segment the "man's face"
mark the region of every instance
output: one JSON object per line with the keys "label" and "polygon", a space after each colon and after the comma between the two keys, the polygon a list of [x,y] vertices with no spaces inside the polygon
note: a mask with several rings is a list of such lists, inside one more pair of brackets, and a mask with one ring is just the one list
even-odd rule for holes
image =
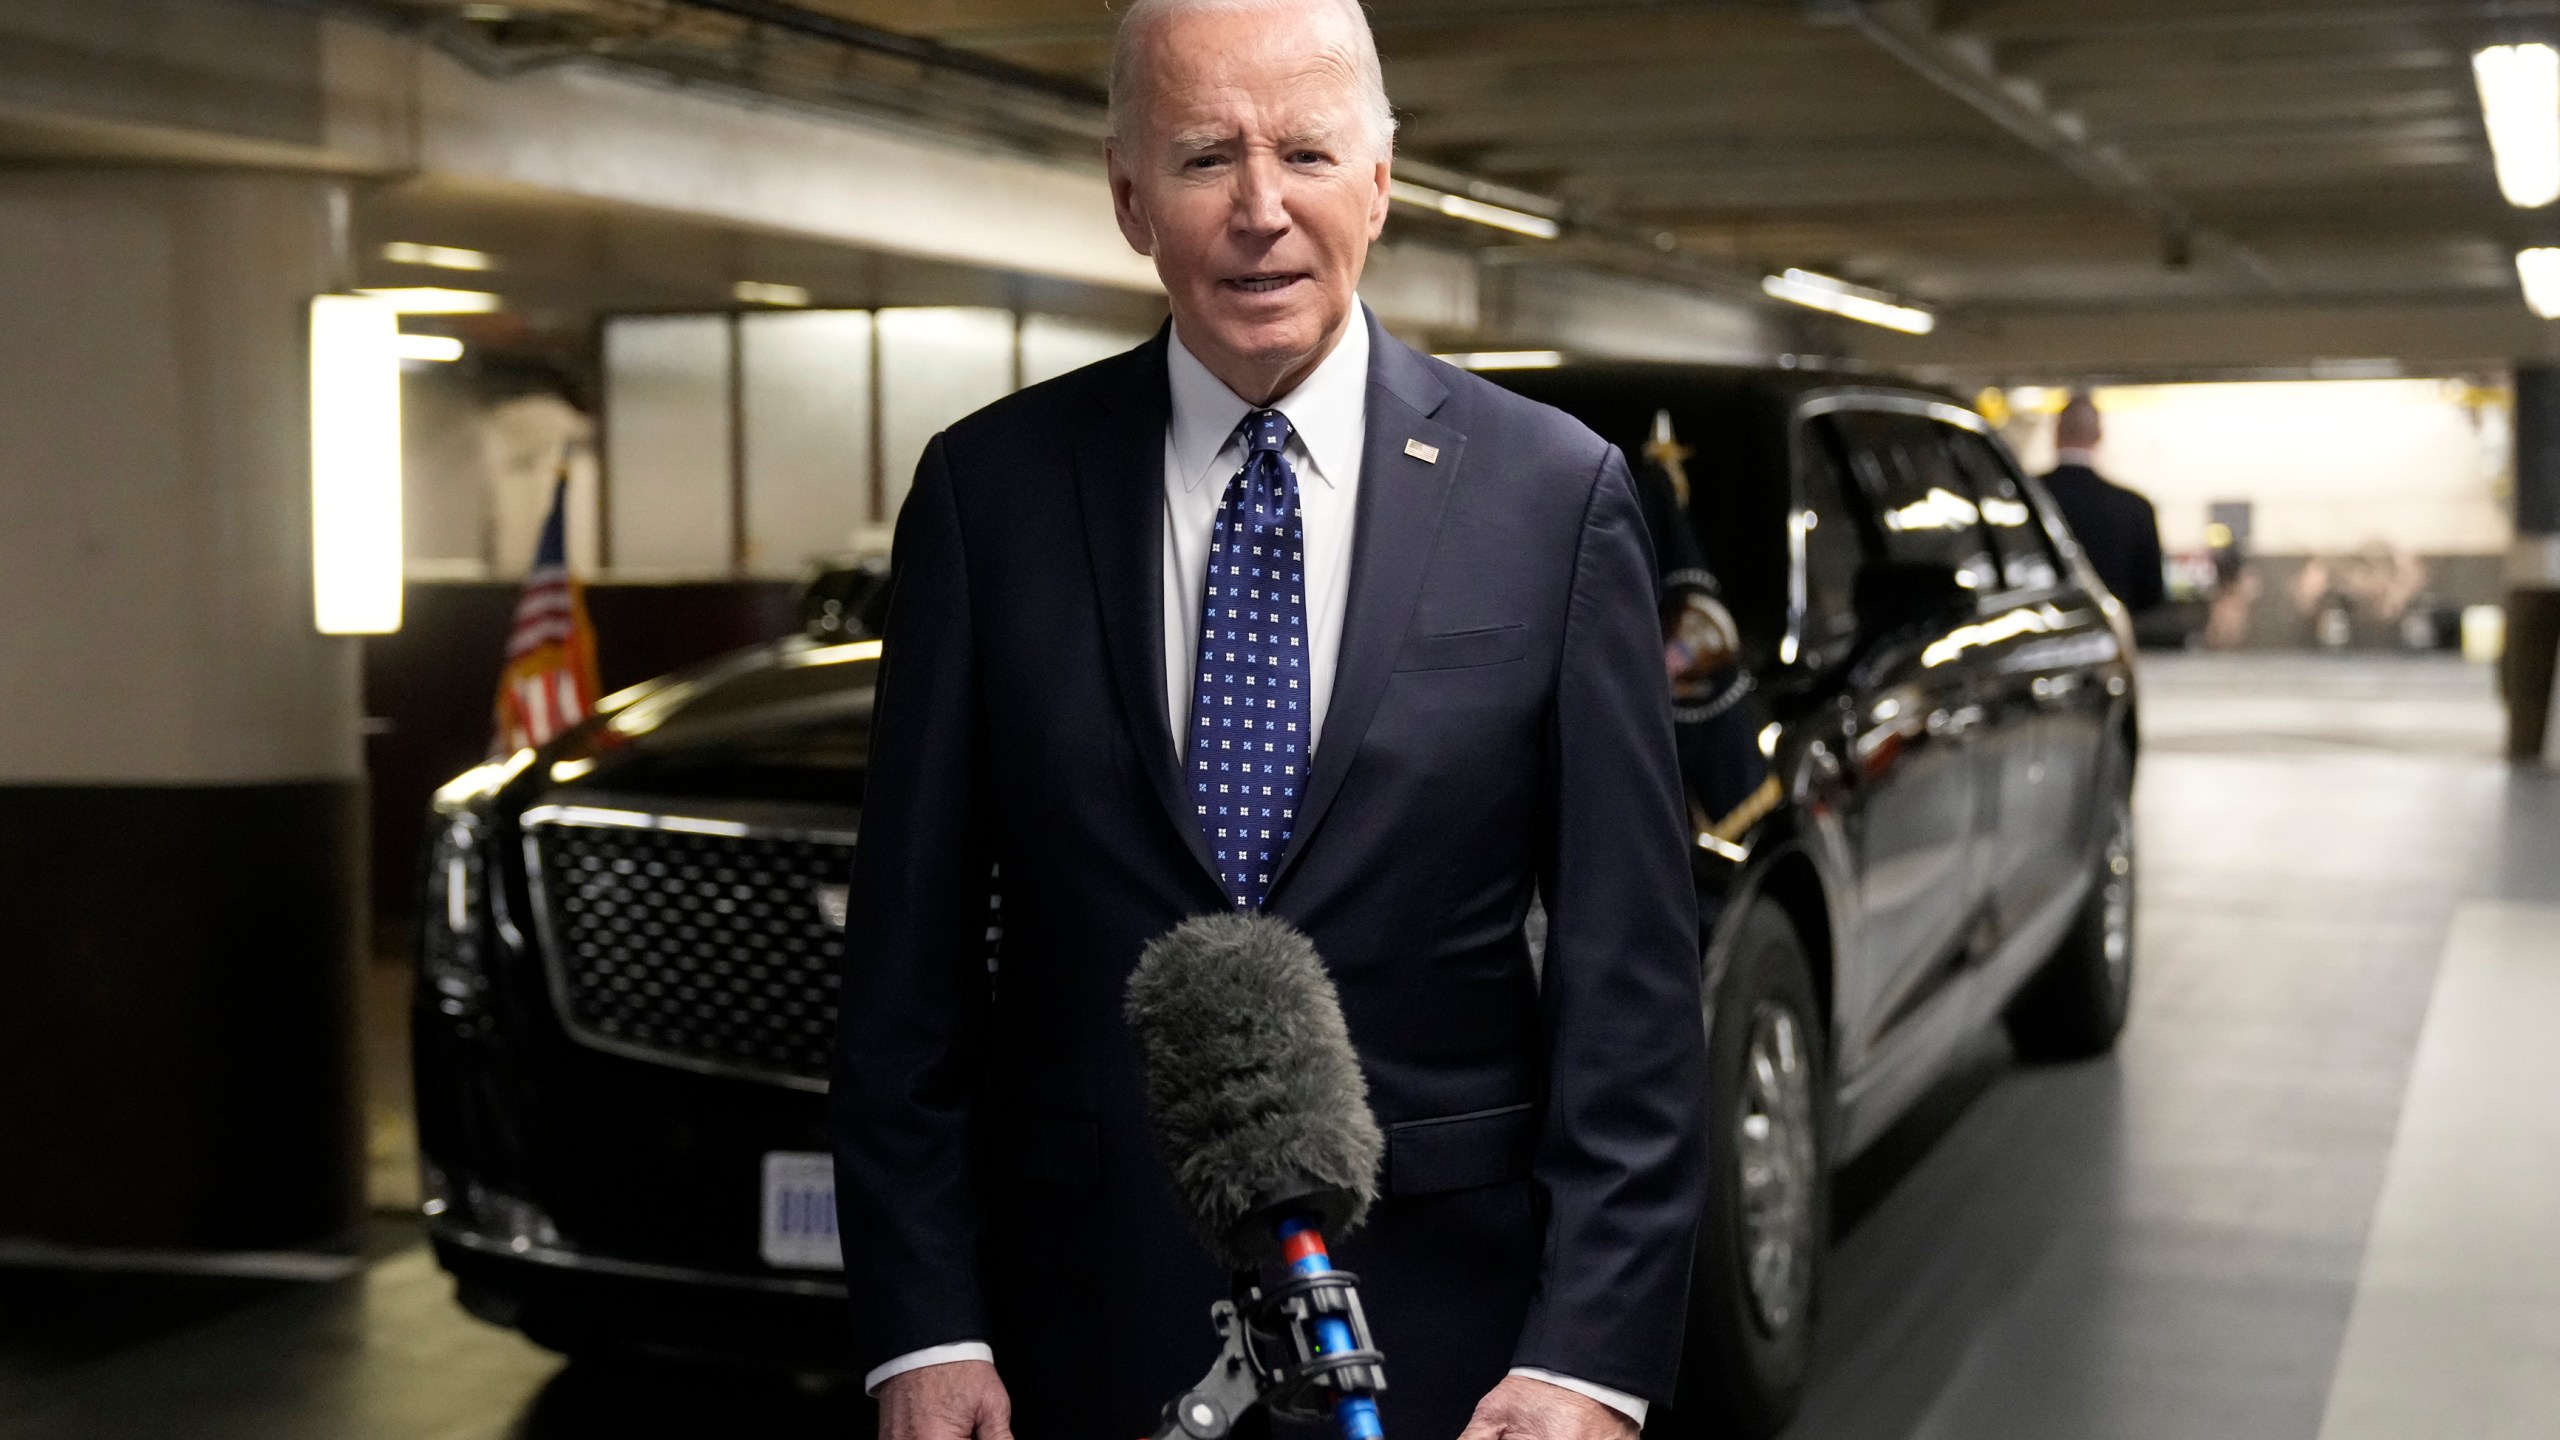
{"label": "man's face", "polygon": [[1279,9],[1176,13],[1157,23],[1144,41],[1143,94],[1121,97],[1132,120],[1127,148],[1115,144],[1108,155],[1117,217],[1131,245],[1153,258],[1186,346],[1233,387],[1241,376],[1294,384],[1323,355],[1350,310],[1369,246],[1382,229],[1388,205],[1388,163],[1364,129],[1341,19]]}

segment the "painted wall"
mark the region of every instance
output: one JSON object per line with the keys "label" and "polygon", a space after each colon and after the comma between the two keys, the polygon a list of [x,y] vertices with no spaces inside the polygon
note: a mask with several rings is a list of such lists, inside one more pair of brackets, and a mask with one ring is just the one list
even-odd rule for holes
{"label": "painted wall", "polygon": [[[2263,554],[2344,554],[2381,544],[2413,554],[2444,555],[2503,553],[2510,539],[2511,405],[2506,393],[2443,380],[2330,380],[2115,387],[2094,393],[2106,426],[2099,466],[2109,477],[2140,491],[2157,506],[2166,549],[2205,549],[2209,504],[2245,500],[2253,504],[2251,550]],[[2052,466],[2055,394],[2012,394],[2029,402],[2007,432],[2030,470]]]}

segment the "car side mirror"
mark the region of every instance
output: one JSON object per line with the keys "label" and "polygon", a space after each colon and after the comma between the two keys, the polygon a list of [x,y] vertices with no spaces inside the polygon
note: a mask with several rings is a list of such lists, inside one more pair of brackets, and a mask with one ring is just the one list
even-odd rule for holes
{"label": "car side mirror", "polygon": [[1955,568],[1921,562],[1870,561],[1857,571],[1852,602],[1862,630],[1870,634],[1881,634],[1942,618],[1957,609],[1969,595]]}

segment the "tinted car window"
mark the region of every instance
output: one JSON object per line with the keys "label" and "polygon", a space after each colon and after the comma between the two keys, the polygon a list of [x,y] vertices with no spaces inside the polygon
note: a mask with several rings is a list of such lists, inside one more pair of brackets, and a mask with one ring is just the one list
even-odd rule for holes
{"label": "tinted car window", "polygon": [[1855,637],[1856,625],[1854,602],[1855,577],[1865,558],[1857,513],[1831,448],[1807,436],[1797,448],[1796,473],[1798,511],[1793,523],[1801,528],[1803,561],[1802,628],[1803,662],[1818,667],[1835,657],[1837,646]]}
{"label": "tinted car window", "polygon": [[1848,412],[1834,416],[1846,445],[1849,465],[1877,521],[1886,556],[1894,561],[1939,566],[1953,570],[1962,585],[1981,592],[1998,589],[2000,580],[1970,483],[1956,468],[1951,452],[1938,439],[1942,425],[1917,416]]}
{"label": "tinted car window", "polygon": [[[1633,474],[1670,482],[1670,462],[1676,462],[1688,485],[1687,518],[1699,557],[1716,581],[1740,631],[1746,663],[1756,668],[1776,665],[1787,629],[1791,593],[1786,524],[1791,502],[1787,471],[1794,395],[1758,372],[1678,365],[1576,364],[1549,370],[1488,371],[1484,378],[1571,414],[1622,451]],[[1676,569],[1675,545],[1657,544],[1657,558]],[[1657,503],[1647,519],[1664,519]]]}
{"label": "tinted car window", "polygon": [[2060,565],[2048,535],[2017,477],[1988,441],[1974,433],[1951,426],[1940,427],[1959,469],[1972,481],[1984,525],[1991,537],[2008,589],[2048,588],[2060,582]]}

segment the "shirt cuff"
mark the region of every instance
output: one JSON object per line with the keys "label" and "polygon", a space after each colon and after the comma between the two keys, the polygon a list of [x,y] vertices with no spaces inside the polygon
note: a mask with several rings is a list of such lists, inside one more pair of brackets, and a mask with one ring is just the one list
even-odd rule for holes
{"label": "shirt cuff", "polygon": [[935,1365],[972,1360],[993,1362],[991,1345],[977,1341],[963,1341],[929,1347],[900,1355],[869,1371],[863,1379],[866,1395],[874,1395],[886,1381],[906,1372]]}
{"label": "shirt cuff", "polygon": [[1600,1403],[1628,1417],[1641,1429],[1647,1418],[1649,1402],[1641,1398],[1607,1387],[1534,1367],[1514,1367],[1507,1373],[1533,1379],[1575,1392]]}

